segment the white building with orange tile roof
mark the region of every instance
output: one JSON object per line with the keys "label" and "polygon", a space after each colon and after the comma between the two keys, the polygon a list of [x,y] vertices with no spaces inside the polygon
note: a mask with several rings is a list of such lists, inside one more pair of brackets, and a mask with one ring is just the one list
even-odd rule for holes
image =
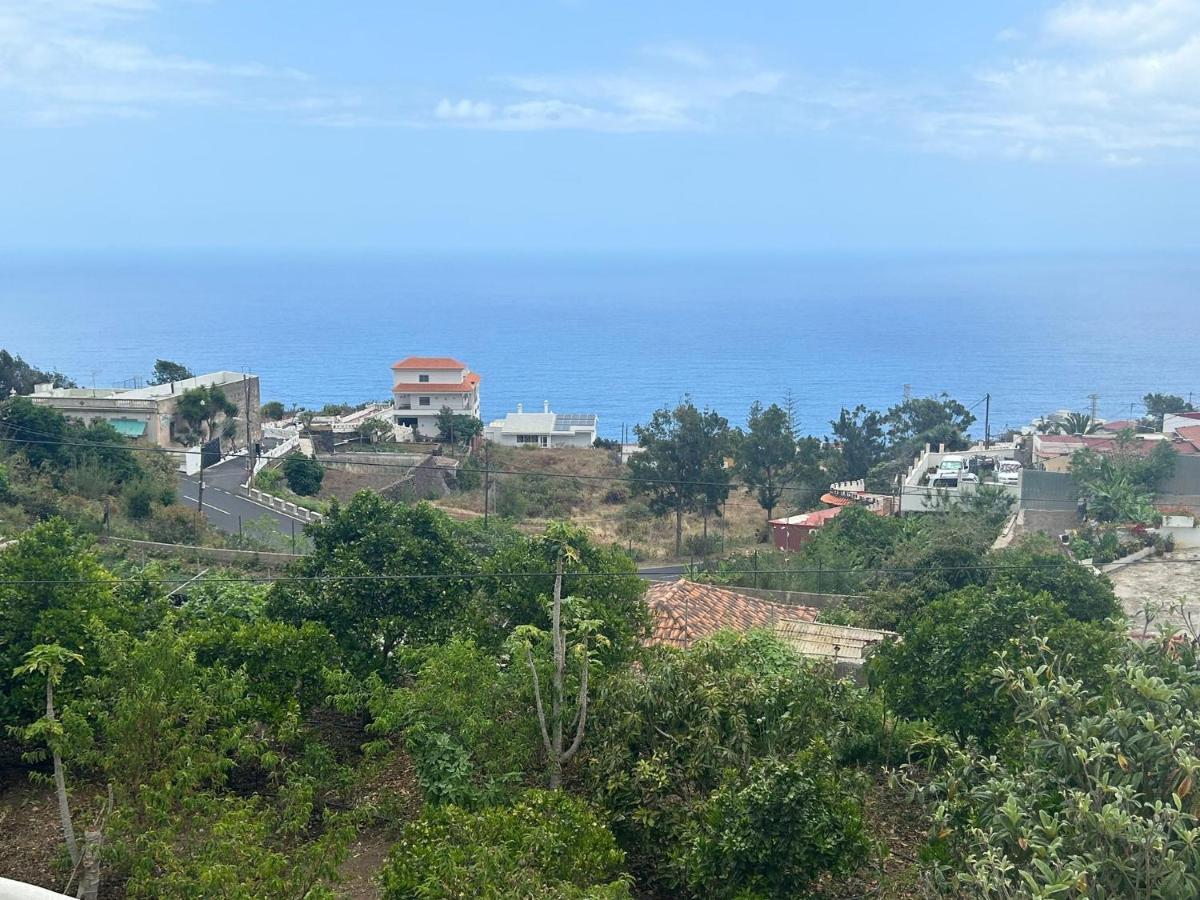
{"label": "white building with orange tile roof", "polygon": [[480,418],[480,376],[472,372],[466,364],[449,357],[409,356],[392,365],[393,381],[393,420],[398,425],[411,427],[415,436],[434,438],[438,435],[437,418],[442,408],[447,407],[455,414]]}

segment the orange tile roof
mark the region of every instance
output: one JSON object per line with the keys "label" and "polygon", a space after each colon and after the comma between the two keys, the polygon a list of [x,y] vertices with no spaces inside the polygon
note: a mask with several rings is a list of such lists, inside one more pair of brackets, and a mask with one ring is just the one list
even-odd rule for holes
{"label": "orange tile roof", "polygon": [[480,379],[478,375],[472,373],[458,383],[406,383],[398,384],[393,387],[393,393],[465,393],[473,390],[478,386]]}
{"label": "orange tile roof", "polygon": [[1198,451],[1200,451],[1200,425],[1194,426],[1185,426],[1176,429],[1176,434],[1185,441],[1192,445]]}
{"label": "orange tile roof", "polygon": [[467,369],[465,364],[453,358],[447,357],[431,357],[409,356],[393,364],[392,369]]}
{"label": "orange tile roof", "polygon": [[814,621],[818,611],[809,607],[779,604],[752,597],[730,590],[680,579],[675,582],[656,582],[646,592],[646,599],[654,618],[653,632],[647,643],[654,645],[663,644],[683,648],[722,629],[745,631],[752,628],[773,628],[782,620]]}

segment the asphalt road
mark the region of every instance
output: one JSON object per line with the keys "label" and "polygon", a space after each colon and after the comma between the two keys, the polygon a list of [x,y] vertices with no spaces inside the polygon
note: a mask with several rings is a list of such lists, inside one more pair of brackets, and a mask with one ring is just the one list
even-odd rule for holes
{"label": "asphalt road", "polygon": [[[246,463],[244,457],[232,457],[204,470],[203,512],[212,525],[227,533],[236,534],[243,525],[266,516],[278,523],[281,533],[290,537],[294,522],[297,535],[299,535],[305,522],[282,511],[259,504],[248,499],[239,486],[246,481]],[[180,474],[179,499],[185,505],[195,509],[198,501],[199,477]]]}
{"label": "asphalt road", "polygon": [[673,582],[684,576],[688,566],[682,564],[673,564],[657,566],[639,567],[638,572],[643,578],[649,581],[658,581]]}

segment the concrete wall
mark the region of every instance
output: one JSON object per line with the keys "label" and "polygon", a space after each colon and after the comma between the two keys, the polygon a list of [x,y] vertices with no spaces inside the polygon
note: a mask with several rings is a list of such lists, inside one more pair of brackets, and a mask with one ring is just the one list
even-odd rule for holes
{"label": "concrete wall", "polygon": [[119,538],[102,535],[99,539],[103,543],[125,546],[152,554],[176,556],[226,563],[249,564],[271,568],[282,568],[302,557],[287,553],[250,551],[153,542]]}

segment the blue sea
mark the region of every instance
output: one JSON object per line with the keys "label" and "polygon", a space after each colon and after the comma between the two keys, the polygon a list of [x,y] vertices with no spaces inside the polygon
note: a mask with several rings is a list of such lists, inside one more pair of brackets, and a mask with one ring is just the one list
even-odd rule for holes
{"label": "blue sea", "polygon": [[114,384],[148,376],[157,357],[181,361],[197,372],[247,369],[260,375],[263,398],[311,407],[389,397],[391,362],[411,354],[456,356],[481,374],[484,420],[549,400],[554,411],[598,413],[602,435],[614,437],[687,394],[741,424],[752,401],[775,402],[792,392],[804,430],[823,435],[841,406],[887,407],[901,400],[906,384],[914,396],[949,394],[970,405],[990,392],[994,431],[1060,408],[1086,409],[1094,392],[1106,418],[1127,417],[1145,392],[1200,393],[1200,258],[1158,257],[620,256],[281,256],[158,254],[6,259],[0,265],[0,345],[40,367],[63,370],[82,384]]}

